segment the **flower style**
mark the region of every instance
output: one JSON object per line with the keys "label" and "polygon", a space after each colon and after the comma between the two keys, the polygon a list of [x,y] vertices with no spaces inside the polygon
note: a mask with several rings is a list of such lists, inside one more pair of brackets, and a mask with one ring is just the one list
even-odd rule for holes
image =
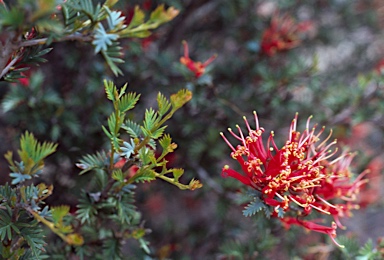
{"label": "flower style", "polygon": [[263,52],[269,56],[272,56],[278,52],[288,50],[298,46],[301,43],[300,34],[312,30],[313,26],[312,22],[308,21],[298,23],[291,17],[287,15],[280,16],[275,14],[272,18],[270,27],[264,31],[261,41],[261,48]]}
{"label": "flower style", "polygon": [[216,59],[217,55],[215,54],[211,56],[208,60],[203,63],[198,61],[197,62],[190,59],[189,54],[189,50],[188,45],[186,41],[183,41],[184,51],[184,57],[183,55],[180,59],[180,63],[187,67],[188,69],[194,73],[196,78],[198,78],[204,74],[205,72],[205,68],[212,62]]}
{"label": "flower style", "polygon": [[[354,202],[361,186],[367,181],[363,177],[369,171],[365,171],[352,181],[352,174],[348,168],[355,154],[349,153],[344,153],[331,160],[338,152],[337,148],[330,149],[336,144],[336,140],[327,144],[332,134],[332,130],[324,140],[320,141],[320,136],[325,131],[324,127],[316,133],[316,124],[310,131],[309,126],[311,116],[307,121],[306,128],[302,134],[296,130],[297,120],[297,113],[290,126],[288,139],[283,147],[279,149],[274,141],[274,132],[270,134],[265,147],[262,137],[265,130],[259,126],[257,115],[254,111],[256,130],[252,129],[244,116],[244,120],[249,133],[246,137],[238,125],[239,136],[229,129],[230,134],[240,142],[235,148],[221,132],[221,134],[225,141],[232,150],[231,156],[241,164],[242,173],[236,171],[225,165],[222,171],[223,177],[231,177],[256,190],[260,193],[260,199],[265,206],[273,209],[271,216],[278,217],[287,229],[292,224],[299,225],[309,230],[327,234],[339,246],[335,239],[337,227],[344,228],[338,218],[351,215],[350,209],[356,209],[360,206]],[[318,224],[316,220],[306,220],[313,210],[333,217],[334,221],[330,227]]]}

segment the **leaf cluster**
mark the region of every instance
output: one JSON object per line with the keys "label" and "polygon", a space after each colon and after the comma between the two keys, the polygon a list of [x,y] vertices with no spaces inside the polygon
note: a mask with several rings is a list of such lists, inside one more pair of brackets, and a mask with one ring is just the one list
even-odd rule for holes
{"label": "leaf cluster", "polygon": [[44,240],[44,234],[38,223],[41,222],[68,243],[78,245],[82,244],[82,237],[75,232],[70,224],[64,224],[63,219],[69,212],[69,206],[54,207],[50,209],[49,206],[44,206],[46,198],[52,194],[53,186],[48,186],[43,183],[38,184],[22,185],[24,181],[31,179],[41,173],[44,167],[44,159],[56,150],[57,144],[46,142],[41,143],[36,139],[32,133],[26,132],[20,139],[20,150],[17,151],[21,161],[13,161],[12,156],[12,152],[8,152],[5,156],[10,166],[13,187],[8,184],[0,186],[0,237],[2,241],[0,245],[0,253],[3,258],[16,259],[28,257],[32,259],[43,259],[44,248],[46,244]]}
{"label": "leaf cluster", "polygon": [[112,10],[117,1],[106,1],[102,4],[96,4],[91,0],[77,0],[59,1],[53,0],[41,1],[21,0],[8,3],[1,1],[0,6],[0,36],[11,39],[0,44],[0,62],[1,78],[8,81],[15,81],[20,78],[24,77],[22,73],[27,70],[29,65],[47,61],[41,57],[49,52],[51,48],[42,49],[41,44],[50,44],[54,41],[60,41],[75,40],[85,42],[91,42],[94,47],[95,53],[101,53],[109,67],[116,76],[123,73],[117,65],[124,62],[121,58],[122,54],[120,40],[126,38],[137,38],[148,37],[153,30],[176,17],[179,11],[171,7],[165,9],[164,5],[160,5],[150,14],[149,18],[145,20],[145,13],[136,5],[132,21],[127,25],[125,16],[119,10]]}
{"label": "leaf cluster", "polygon": [[33,134],[27,131],[20,139],[20,147],[21,149],[17,152],[21,160],[20,162],[14,161],[12,160],[13,154],[10,150],[5,156],[9,164],[12,171],[10,176],[14,178],[11,184],[18,184],[28,179],[31,179],[31,176],[36,175],[40,173],[44,166],[44,159],[51,154],[54,153],[57,147],[57,144],[46,142],[41,143],[36,140]]}

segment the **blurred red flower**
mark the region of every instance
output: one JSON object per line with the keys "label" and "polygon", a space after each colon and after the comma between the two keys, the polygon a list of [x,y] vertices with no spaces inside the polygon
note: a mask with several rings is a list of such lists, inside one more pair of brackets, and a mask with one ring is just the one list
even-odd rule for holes
{"label": "blurred red flower", "polygon": [[[339,217],[350,216],[350,210],[359,208],[358,204],[354,202],[361,186],[368,181],[362,178],[368,171],[363,172],[354,181],[349,166],[355,154],[345,152],[331,160],[338,152],[337,148],[332,150],[337,141],[327,143],[331,136],[332,130],[325,140],[320,141],[320,136],[324,131],[324,127],[316,133],[316,126],[309,128],[310,117],[307,121],[306,129],[301,133],[296,130],[297,113],[290,126],[288,139],[283,147],[278,148],[274,141],[274,132],[270,134],[265,147],[261,136],[265,130],[259,126],[258,118],[255,111],[256,130],[252,129],[244,116],[244,120],[249,133],[246,137],[238,125],[239,136],[229,129],[229,133],[241,143],[235,148],[221,132],[221,134],[225,141],[232,150],[231,156],[241,164],[242,173],[236,171],[225,165],[222,171],[223,177],[231,177],[260,192],[260,199],[266,207],[271,208],[271,216],[279,218],[286,227],[295,224],[316,232],[328,234],[335,243],[340,246],[335,240],[337,227],[344,228],[339,221]],[[319,221],[306,218],[311,214],[313,209],[323,214],[332,216],[335,220],[330,227],[318,224]]]}
{"label": "blurred red flower", "polygon": [[211,56],[208,60],[203,63],[198,61],[197,62],[190,59],[189,54],[189,50],[188,45],[186,41],[183,41],[184,51],[184,57],[183,55],[180,59],[180,63],[187,67],[188,69],[194,73],[196,78],[198,78],[204,74],[205,73],[205,69],[209,64],[215,60],[217,56],[216,54]]}
{"label": "blurred red flower", "polygon": [[375,71],[379,74],[380,74],[384,73],[384,58],[380,60],[377,64],[375,68]]}
{"label": "blurred red flower", "polygon": [[262,36],[261,43],[261,48],[262,52],[269,56],[272,56],[278,52],[285,51],[293,48],[298,46],[301,42],[300,35],[312,30],[314,27],[312,21],[306,21],[298,23],[295,20],[295,19],[288,15],[279,15],[277,12],[272,18],[271,22],[270,27],[265,30]]}

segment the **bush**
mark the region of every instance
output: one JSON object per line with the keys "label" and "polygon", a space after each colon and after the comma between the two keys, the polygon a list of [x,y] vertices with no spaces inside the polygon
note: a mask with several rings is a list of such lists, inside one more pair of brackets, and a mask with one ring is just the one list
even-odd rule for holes
{"label": "bush", "polygon": [[[382,213],[380,197],[383,165],[384,94],[380,43],[381,27],[380,3],[373,1],[162,1],[103,1],[81,0],[53,1],[21,0],[0,2],[1,132],[3,154],[0,219],[1,254],[3,258],[16,259],[70,258],[157,259],[217,259],[351,258],[379,259],[382,254],[381,233],[368,237],[357,229],[356,220],[343,218],[351,215],[373,217],[372,212]],[[11,151],[16,151],[19,158],[15,159]]]}

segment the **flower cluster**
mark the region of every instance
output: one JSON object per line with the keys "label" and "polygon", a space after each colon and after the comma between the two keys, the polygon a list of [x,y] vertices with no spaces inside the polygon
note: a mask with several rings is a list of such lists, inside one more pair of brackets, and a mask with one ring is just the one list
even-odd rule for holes
{"label": "flower cluster", "polygon": [[205,68],[212,62],[216,59],[217,55],[215,54],[211,56],[208,60],[203,63],[198,61],[197,62],[190,59],[189,54],[189,50],[188,45],[186,41],[183,41],[184,51],[184,57],[183,55],[180,59],[180,63],[187,67],[188,69],[194,73],[196,78],[198,78],[204,74],[205,72]]}
{"label": "flower cluster", "polygon": [[270,56],[272,56],[278,52],[285,51],[293,48],[297,46],[301,43],[300,34],[307,32],[313,28],[313,24],[309,21],[302,22],[298,23],[291,17],[287,15],[280,16],[276,13],[272,18],[271,22],[270,27],[265,30],[262,36],[261,43],[261,48],[264,53]]}
{"label": "flower cluster", "polygon": [[[352,153],[343,153],[335,158],[339,150],[330,148],[336,144],[336,140],[327,144],[332,132],[323,140],[319,139],[324,130],[324,126],[320,131],[316,131],[316,126],[309,128],[310,117],[307,122],[306,129],[301,133],[296,130],[297,120],[297,113],[290,126],[288,139],[283,147],[278,148],[274,140],[274,132],[270,134],[265,147],[262,137],[264,130],[259,124],[256,112],[254,113],[256,124],[256,130],[252,129],[244,116],[244,120],[249,133],[246,137],[238,125],[239,135],[235,134],[230,128],[229,132],[241,143],[234,148],[222,132],[221,135],[232,150],[231,156],[241,164],[242,173],[231,169],[227,164],[222,171],[222,175],[232,177],[260,192],[260,199],[266,207],[272,208],[271,217],[278,217],[287,229],[291,224],[299,225],[309,230],[327,234],[336,244],[340,246],[335,240],[337,227],[344,228],[339,221],[339,217],[350,216],[351,210],[358,208],[358,204],[354,203],[360,187],[367,181],[363,178],[367,170],[352,181],[352,174],[348,168],[354,156]],[[334,221],[330,227],[319,224],[317,220],[309,219],[313,210],[333,217]]]}

